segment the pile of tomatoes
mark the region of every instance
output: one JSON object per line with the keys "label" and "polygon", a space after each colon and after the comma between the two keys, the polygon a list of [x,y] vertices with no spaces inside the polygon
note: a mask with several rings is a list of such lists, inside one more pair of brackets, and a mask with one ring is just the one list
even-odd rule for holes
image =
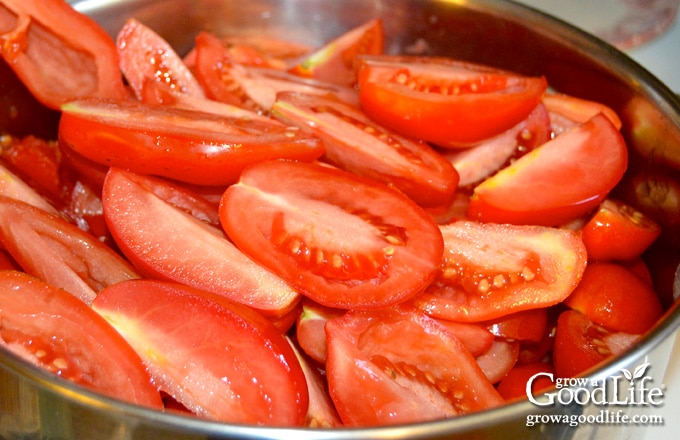
{"label": "pile of tomatoes", "polygon": [[540,370],[569,378],[628,348],[662,316],[662,307],[640,255],[660,236],[660,226],[610,194],[627,169],[628,157],[617,114],[602,104],[547,91],[546,79],[443,58],[384,55],[382,21],[372,20],[315,49],[264,37],[197,35],[194,49],[183,58],[145,24],[130,18],[114,41],[94,22],[60,0],[1,1],[0,12],[6,23],[1,56],[40,103],[60,112],[58,139],[2,136],[0,231],[4,271],[0,272],[0,346],[54,374],[128,402],[227,422],[274,426],[367,426],[426,421],[484,410],[525,396],[527,379]]}

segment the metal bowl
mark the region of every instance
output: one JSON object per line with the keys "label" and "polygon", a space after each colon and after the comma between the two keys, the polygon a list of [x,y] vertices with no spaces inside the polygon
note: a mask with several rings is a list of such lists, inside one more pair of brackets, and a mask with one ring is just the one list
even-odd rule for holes
{"label": "metal bowl", "polygon": [[[619,112],[631,154],[630,175],[660,173],[677,181],[680,152],[680,101],[673,93],[639,65],[611,46],[560,21],[523,6],[505,1],[399,0],[75,0],[75,7],[98,21],[114,36],[128,17],[135,17],[168,39],[181,54],[192,46],[194,36],[202,29],[221,34],[236,32],[277,35],[315,46],[373,17],[384,18],[388,52],[438,54],[497,66],[527,74],[543,74],[556,90],[606,103]],[[584,417],[597,415],[603,408],[596,405],[561,405],[541,408],[527,401],[471,415],[420,424],[371,429],[276,429],[231,425],[141,408],[103,397],[37,369],[0,348],[0,439],[137,439],[314,438],[338,439],[405,438],[507,438],[512,436],[549,438],[586,437],[634,437],[633,426],[586,423],[577,428],[564,424],[539,423],[528,428],[527,415],[557,413]],[[648,362],[657,387],[661,383],[680,318],[680,311],[672,306],[664,318],[631,350],[599,367],[587,376],[601,381]],[[653,262],[672,260],[680,253],[680,214],[634,197],[629,201],[655,217],[665,227],[660,254]],[[657,290],[669,298],[673,293],[673,265],[670,277],[663,277],[669,270],[654,270]],[[650,408],[628,405],[613,408],[627,413]]]}

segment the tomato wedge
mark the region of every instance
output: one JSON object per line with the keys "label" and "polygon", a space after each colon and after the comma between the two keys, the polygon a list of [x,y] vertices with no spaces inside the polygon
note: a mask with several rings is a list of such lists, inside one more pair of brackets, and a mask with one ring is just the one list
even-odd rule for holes
{"label": "tomato wedge", "polygon": [[308,394],[304,374],[294,352],[284,337],[270,322],[247,307],[232,303],[221,297],[177,284],[151,280],[137,280],[118,284],[103,290],[92,307],[114,326],[140,355],[159,387],[196,414],[222,421],[273,426],[300,426],[304,423],[308,404]]}
{"label": "tomato wedge", "polygon": [[439,206],[451,203],[458,183],[458,174],[450,162],[444,159],[427,144],[403,137],[377,125],[368,118],[359,110],[331,98],[295,93],[280,93],[276,102],[271,111],[272,115],[288,125],[294,125],[315,135],[322,139],[326,148],[323,159],[337,167],[396,187],[422,206]]}
{"label": "tomato wedge", "polygon": [[605,116],[600,114],[560,135],[524,156],[476,187],[468,208],[468,215],[472,219],[488,222],[522,224],[534,224],[550,226],[561,225],[588,213],[599,205],[622,178],[627,166],[628,159],[625,141],[619,132]]}
{"label": "tomato wedge", "polygon": [[163,409],[161,398],[140,358],[115,329],[89,307],[65,291],[45,283],[24,273],[15,271],[0,271],[0,314],[2,318],[0,329],[0,345],[27,361],[60,377],[74,382],[113,398],[157,409]]}
{"label": "tomato wedge", "polygon": [[[107,175],[103,190],[103,198],[105,217],[115,241],[126,256],[140,271],[149,277],[177,282],[225,296],[232,300],[252,307],[271,317],[280,317],[293,308],[299,298],[299,294],[278,277],[253,262],[228,241],[221,229],[209,225],[207,221],[215,216],[206,208],[191,201],[195,198],[186,195],[188,191],[170,183],[118,169],[112,168]],[[194,215],[206,210],[207,214]]]}
{"label": "tomato wedge", "polygon": [[359,309],[376,308],[400,302],[420,292],[432,280],[441,261],[443,249],[441,234],[431,217],[404,195],[374,181],[323,165],[279,160],[259,163],[247,169],[238,183],[229,187],[223,196],[220,213],[223,228],[236,245],[256,261],[278,274],[314,301],[329,307]]}
{"label": "tomato wedge", "polygon": [[377,122],[406,136],[426,140],[442,147],[459,148],[499,134],[522,121],[538,104],[547,86],[546,80],[541,77],[527,77],[485,66],[439,58],[377,55],[360,57],[358,78],[361,106],[368,116]]}
{"label": "tomato wedge", "polygon": [[109,35],[92,19],[74,10],[69,3],[62,0],[3,0],[0,4],[0,21],[3,25],[0,34],[3,43],[0,47],[0,54],[35,97],[49,108],[58,109],[64,102],[81,97],[124,98],[126,94],[119,68],[115,44]]}
{"label": "tomato wedge", "polygon": [[234,182],[245,167],[259,161],[275,158],[286,158],[300,160],[313,160],[323,154],[324,149],[319,139],[273,122],[226,117],[194,111],[162,106],[145,105],[140,103],[106,100],[79,100],[63,105],[59,131],[60,144],[77,152],[88,159],[104,165],[129,169],[142,174],[153,174],[193,184],[212,186],[226,185]]}
{"label": "tomato wedge", "polygon": [[0,196],[0,240],[2,244],[25,271],[56,287],[64,289],[87,304],[91,304],[98,291],[110,284],[139,277],[135,269],[115,252],[95,238],[62,218],[49,213],[21,201]]}
{"label": "tomato wedge", "polygon": [[501,405],[503,401],[462,343],[434,320],[419,312],[400,308],[387,308],[379,311],[369,312],[350,311],[342,317],[330,320],[327,325],[328,347],[327,375],[331,397],[344,424],[350,426],[371,426],[425,421],[469,413]]}
{"label": "tomato wedge", "polygon": [[471,322],[487,321],[521,311],[551,306],[564,300],[578,284],[585,269],[587,258],[585,248],[577,232],[561,229],[537,226],[520,226],[478,223],[470,221],[458,221],[440,227],[445,243],[444,260],[435,279],[422,294],[415,297],[414,303],[418,308],[435,317],[456,321]]}

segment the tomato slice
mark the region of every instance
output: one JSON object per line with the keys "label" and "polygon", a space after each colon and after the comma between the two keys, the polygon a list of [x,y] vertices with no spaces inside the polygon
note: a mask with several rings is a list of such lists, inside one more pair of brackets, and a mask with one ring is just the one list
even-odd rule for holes
{"label": "tomato slice", "polygon": [[536,342],[540,342],[544,335],[548,324],[548,313],[546,308],[537,308],[513,313],[485,323],[490,332],[497,337],[512,340]]}
{"label": "tomato slice", "polygon": [[160,394],[153,384],[140,358],[120,334],[88,306],[63,290],[45,283],[24,273],[15,271],[0,271],[0,312],[3,321],[0,330],[0,345],[29,362],[62,378],[67,379],[108,396],[129,402],[158,409],[163,407]]}
{"label": "tomato slice", "polygon": [[308,394],[304,374],[294,353],[286,340],[270,322],[249,308],[231,302],[220,296],[206,293],[183,285],[153,280],[136,280],[115,285],[103,290],[92,307],[114,326],[140,355],[158,386],[195,414],[226,422],[276,426],[300,426],[304,423],[308,404]]}
{"label": "tomato slice", "polygon": [[556,375],[563,378],[578,376],[608,358],[622,353],[627,349],[633,346],[640,336],[619,332],[609,330],[590,321],[586,315],[574,310],[568,310],[561,313],[558,319],[553,350],[553,362]]}
{"label": "tomato slice", "polygon": [[609,198],[604,200],[596,212],[582,229],[582,237],[588,251],[589,260],[606,260],[629,261],[639,257],[661,234],[661,226],[630,205],[618,200]]}
{"label": "tomato slice", "polygon": [[445,243],[444,260],[435,279],[424,292],[413,300],[416,306],[432,316],[455,321],[472,322],[487,321],[525,310],[547,307],[559,303],[569,295],[577,285],[586,266],[586,252],[578,232],[561,229],[537,226],[520,226],[478,223],[470,221],[459,221],[440,227]]}
{"label": "tomato slice", "polygon": [[588,100],[565,94],[555,93],[546,93],[543,97],[542,101],[551,114],[555,114],[567,119],[574,124],[583,123],[600,113],[607,117],[618,130],[621,130],[622,123],[617,113],[609,107],[599,102]]}
{"label": "tomato slice", "polygon": [[357,81],[355,68],[356,58],[360,55],[376,55],[382,53],[384,44],[384,36],[382,23],[381,19],[373,19],[348,31],[305,56],[299,63],[289,69],[290,72],[300,76],[318,79],[352,87]]}
{"label": "tomato slice", "polygon": [[546,80],[541,77],[527,77],[485,66],[431,57],[385,56],[360,56],[358,79],[361,105],[366,114],[377,122],[404,135],[428,141],[443,147],[458,148],[472,144],[499,134],[522,121],[538,104],[547,86]]}
{"label": "tomato slice", "polygon": [[500,339],[495,339],[488,351],[476,357],[476,361],[489,381],[494,385],[498,382],[514,367],[518,359],[520,349],[520,345],[518,341],[511,341]]}
{"label": "tomato slice", "polygon": [[[196,206],[192,201],[195,197],[183,196],[188,191],[170,183],[118,169],[111,168],[104,183],[103,198],[105,216],[113,237],[123,253],[141,272],[152,278],[169,280],[225,296],[234,301],[248,305],[271,317],[278,317],[285,314],[294,307],[300,295],[278,277],[253,262],[227,240],[221,229],[209,225],[206,220],[214,216],[202,205]],[[189,212],[200,213],[205,210],[209,213],[196,217]]]}
{"label": "tomato slice", "polygon": [[378,183],[328,166],[280,160],[260,163],[249,168],[243,173],[239,182],[225,191],[220,210],[221,225],[237,246],[256,261],[278,274],[314,301],[329,307],[359,309],[376,308],[403,301],[420,292],[433,278],[442,259],[443,245],[440,231],[429,215],[404,195]]}
{"label": "tomato slice", "polygon": [[341,316],[346,312],[345,310],[326,307],[312,301],[305,297],[302,301],[302,309],[300,314],[296,323],[296,338],[302,350],[312,359],[321,365],[325,364],[327,357],[327,349],[325,329],[325,325],[330,319]]}
{"label": "tomato slice", "polygon": [[614,331],[636,334],[643,334],[655,324],[663,313],[663,308],[659,299],[651,285],[619,264],[603,263],[590,263],[584,272],[582,280],[578,286],[565,301],[566,305],[585,314],[593,322]]}
{"label": "tomato slice", "polygon": [[552,226],[563,224],[588,213],[599,205],[622,178],[627,166],[627,151],[625,141],[619,132],[604,115],[599,114],[588,121],[542,145],[476,187],[468,208],[469,218],[487,222],[522,224],[534,224]]}
{"label": "tomato slice", "polygon": [[427,144],[406,138],[377,125],[369,119],[359,110],[330,98],[296,93],[280,93],[276,102],[271,111],[272,115],[288,125],[294,125],[315,135],[322,139],[326,148],[323,159],[337,167],[396,187],[422,206],[436,206],[448,204],[452,201],[458,182],[458,174],[450,162],[446,161]]}
{"label": "tomato slice", "polygon": [[0,240],[3,246],[13,257],[25,271],[56,287],[64,289],[87,304],[91,304],[98,291],[110,284],[139,277],[135,269],[116,253],[93,236],[85,232],[62,218],[46,212],[24,202],[0,196]]}
{"label": "tomato slice", "polygon": [[115,44],[109,35],[92,19],[74,10],[69,3],[62,0],[4,0],[0,6],[0,21],[3,25],[0,35],[3,43],[0,47],[0,54],[34,96],[46,106],[57,110],[64,102],[80,97],[92,97],[123,98],[126,94],[119,68]]}
{"label": "tomato slice", "polygon": [[[554,374],[554,369],[550,363],[546,362],[537,362],[529,364],[516,365],[500,380],[496,387],[498,391],[506,400],[527,399],[527,385],[533,376],[540,373],[550,374]],[[553,382],[547,376],[540,376],[532,381],[531,395],[537,396],[540,392],[548,390],[554,386]]]}
{"label": "tomato slice", "polygon": [[328,347],[327,375],[331,397],[343,422],[349,426],[370,426],[425,421],[470,413],[501,405],[503,401],[481,370],[475,360],[459,340],[429,317],[416,311],[398,308],[388,308],[378,311],[368,312],[350,311],[342,317],[330,320],[327,325]]}
{"label": "tomato slice", "polygon": [[234,182],[245,167],[259,161],[275,158],[286,158],[300,160],[313,160],[323,154],[324,149],[319,139],[273,122],[258,121],[240,118],[233,118],[164,106],[153,106],[130,102],[107,100],[79,100],[64,105],[59,131],[60,144],[72,149],[87,158],[101,164],[129,169],[142,174],[153,174],[193,184],[212,186],[226,185]]}
{"label": "tomato slice", "polygon": [[0,182],[3,182],[0,186],[0,195],[6,197],[19,200],[55,215],[59,214],[57,210],[43,197],[24,181],[5,167],[0,164]]}
{"label": "tomato slice", "polygon": [[437,318],[437,322],[444,327],[455,337],[460,340],[469,352],[476,357],[481,355],[490,349],[494,341],[494,335],[481,324],[452,321]]}
{"label": "tomato slice", "polygon": [[120,68],[132,89],[139,100],[144,100],[144,96],[149,96],[144,90],[148,83],[154,83],[170,93],[175,94],[186,94],[197,97],[205,97],[203,90],[193,74],[166,40],[151,29],[135,19],[128,19],[118,33],[116,41],[120,62]]}

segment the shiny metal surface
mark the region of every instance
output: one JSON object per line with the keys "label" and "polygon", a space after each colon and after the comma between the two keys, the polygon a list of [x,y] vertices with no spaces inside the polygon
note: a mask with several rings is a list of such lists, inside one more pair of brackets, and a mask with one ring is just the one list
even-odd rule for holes
{"label": "shiny metal surface", "polygon": [[[114,36],[127,17],[135,17],[166,37],[181,54],[190,49],[196,32],[206,29],[222,35],[235,31],[282,36],[300,42],[319,44],[370,18],[384,17],[388,51],[395,53],[413,52],[444,55],[498,66],[528,74],[544,74],[555,89],[579,96],[605,102],[621,114],[624,124],[623,131],[632,150],[651,151],[656,159],[680,155],[680,100],[654,77],[617,50],[561,22],[511,2],[486,0],[218,0],[85,0],[71,2],[81,11],[93,16]],[[460,418],[415,425],[363,430],[284,430],[225,425],[187,417],[151,411],[104,398],[38,370],[0,349],[0,439],[206,439],[239,438],[357,439],[388,438],[594,438],[635,437],[630,429],[592,426],[544,425],[526,428],[526,415],[542,413],[538,408],[526,402]],[[656,377],[662,377],[675,332],[680,322],[680,311],[673,309],[660,324],[629,353],[606,364],[591,375],[596,378],[606,378],[624,368],[638,366],[646,357],[653,366]],[[658,135],[636,136],[640,111],[645,111]],[[636,157],[634,167],[657,166],[649,157]],[[572,407],[563,410],[577,414],[599,410],[595,408]],[[680,219],[669,219],[665,227],[675,229]]]}

